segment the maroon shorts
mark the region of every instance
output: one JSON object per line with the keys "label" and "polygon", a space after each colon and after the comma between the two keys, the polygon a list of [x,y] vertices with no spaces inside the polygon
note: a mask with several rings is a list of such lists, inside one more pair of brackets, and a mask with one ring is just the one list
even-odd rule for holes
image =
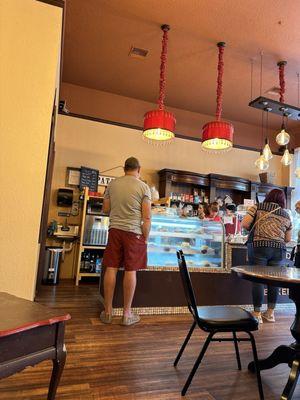
{"label": "maroon shorts", "polygon": [[134,271],[147,268],[147,245],[143,236],[135,233],[129,232],[114,228],[109,229],[108,243],[103,258],[103,266],[110,268],[118,268],[123,267],[127,271]]}

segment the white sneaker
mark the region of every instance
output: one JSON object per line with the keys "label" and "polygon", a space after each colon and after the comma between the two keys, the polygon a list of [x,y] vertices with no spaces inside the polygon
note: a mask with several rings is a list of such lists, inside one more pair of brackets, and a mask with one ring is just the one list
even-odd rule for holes
{"label": "white sneaker", "polygon": [[273,323],[275,322],[275,318],[274,311],[275,310],[269,309],[263,313],[262,314],[262,318],[266,320],[268,322]]}
{"label": "white sneaker", "polygon": [[256,318],[257,319],[259,324],[262,324],[263,323],[262,314],[261,312],[253,311],[252,314],[252,316]]}
{"label": "white sneaker", "polygon": [[121,325],[126,326],[134,325],[135,324],[141,321],[139,320],[141,319],[139,315],[133,313],[129,316],[123,316],[122,320]]}

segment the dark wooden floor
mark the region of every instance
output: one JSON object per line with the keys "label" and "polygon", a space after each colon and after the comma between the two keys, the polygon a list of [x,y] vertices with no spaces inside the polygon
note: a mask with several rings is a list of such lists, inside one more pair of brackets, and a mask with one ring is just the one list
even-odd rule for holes
{"label": "dark wooden floor", "polygon": [[[144,317],[139,325],[127,328],[120,326],[116,323],[110,326],[99,324],[99,303],[97,286],[92,284],[82,284],[76,289],[71,282],[63,282],[56,288],[46,287],[38,301],[51,307],[64,309],[71,313],[73,319],[67,324],[66,340],[68,355],[64,374],[58,392],[57,399],[80,400],[176,400],[180,398],[180,390],[194,361],[205,336],[202,332],[196,332],[176,371],[171,364],[191,322],[190,316],[166,316]],[[255,377],[247,371],[247,365],[251,358],[250,346],[246,343],[240,344],[243,367],[243,371],[237,371],[233,345],[214,343],[208,352],[185,399],[214,400],[253,400],[258,399]],[[0,382],[0,400],[20,399],[33,400],[45,400],[51,365],[46,362]],[[289,328],[292,317],[292,312],[280,312],[277,324],[264,324],[256,336],[260,356],[266,356],[276,345],[291,342]],[[262,372],[266,400],[278,400],[288,375],[288,367],[280,366],[273,370]],[[300,400],[300,384],[294,396],[295,400]]]}

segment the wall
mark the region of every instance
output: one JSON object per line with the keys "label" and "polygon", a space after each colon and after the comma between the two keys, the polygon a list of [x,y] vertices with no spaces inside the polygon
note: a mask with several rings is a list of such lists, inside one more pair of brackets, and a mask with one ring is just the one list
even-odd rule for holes
{"label": "wall", "polygon": [[[143,123],[143,117],[146,112],[157,107],[155,104],[144,101],[84,87],[65,82],[62,82],[60,97],[67,101],[67,107],[72,113],[100,118],[111,121],[142,127]],[[202,126],[207,122],[214,120],[215,116],[192,112],[176,108],[167,107],[167,111],[172,111],[176,117],[176,133],[185,136],[197,138],[201,138]],[[257,125],[251,125],[236,121],[231,121],[234,125],[234,145],[247,147],[258,149],[262,144],[260,123],[261,125],[261,114],[257,111],[249,108],[249,113],[257,113]],[[275,141],[276,134],[276,130],[269,128],[270,145],[273,151],[278,152],[278,146]],[[297,136],[295,132],[290,132],[291,138],[291,146],[295,147]]]}
{"label": "wall", "polygon": [[[57,208],[55,204],[56,188],[65,186],[66,166],[77,167],[83,165],[98,169],[102,171],[122,164],[127,157],[133,155],[139,158],[143,167],[141,176],[150,184],[158,185],[158,178],[157,171],[164,168],[171,168],[203,173],[216,173],[247,178],[253,180],[258,180],[257,171],[254,166],[254,162],[258,156],[258,152],[246,150],[237,149],[221,154],[213,154],[202,151],[200,142],[176,138],[170,146],[154,147],[143,140],[140,131],[136,130],[63,115],[58,115],[56,150],[56,156],[52,189],[52,201],[49,219],[57,219]],[[274,156],[270,165],[270,172],[276,172],[276,184],[288,185],[288,181],[281,165],[279,156]],[[62,266],[62,278],[72,277],[72,259],[73,255],[69,255]],[[110,173],[116,176],[122,174],[122,169],[118,169]],[[69,223],[78,223],[79,217],[69,219]]]}
{"label": "wall", "polygon": [[39,246],[38,241],[49,139],[50,127],[62,26],[62,9],[34,0],[3,0],[0,5],[0,52],[2,61],[0,68],[0,119],[1,129],[0,180],[1,184],[0,201],[1,225],[0,236],[0,291],[5,291],[32,300],[34,296]]}
{"label": "wall", "polygon": [[[101,118],[107,120],[142,127],[143,123],[143,117],[146,112],[157,107],[155,104],[140,100],[89,88],[63,82],[61,88],[60,98],[67,101],[67,107],[71,113]],[[206,123],[216,118],[212,116],[170,107],[166,110],[174,112],[177,120],[176,129],[176,133],[184,136],[193,137],[199,139],[202,133],[202,126]],[[257,111],[249,108],[249,113],[257,113],[257,125],[252,125],[236,121],[231,121],[234,125],[234,145],[248,147],[255,149],[259,149],[262,143],[260,126],[261,122],[261,114]],[[278,152],[278,146],[275,142],[276,132],[270,128],[268,134],[272,150]],[[294,135],[290,131],[292,147],[294,147],[295,141]]]}

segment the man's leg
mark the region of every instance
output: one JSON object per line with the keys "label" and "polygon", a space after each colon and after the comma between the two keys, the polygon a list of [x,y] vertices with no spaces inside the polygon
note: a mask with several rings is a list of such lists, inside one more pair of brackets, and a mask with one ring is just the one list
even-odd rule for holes
{"label": "man's leg", "polygon": [[123,284],[124,302],[124,316],[131,316],[131,308],[134,295],[136,286],[136,271],[125,271],[124,274]]}
{"label": "man's leg", "polygon": [[118,270],[117,268],[106,268],[104,279],[104,297],[105,313],[111,315],[112,315],[113,308],[112,305],[115,287],[116,281],[116,277]]}

